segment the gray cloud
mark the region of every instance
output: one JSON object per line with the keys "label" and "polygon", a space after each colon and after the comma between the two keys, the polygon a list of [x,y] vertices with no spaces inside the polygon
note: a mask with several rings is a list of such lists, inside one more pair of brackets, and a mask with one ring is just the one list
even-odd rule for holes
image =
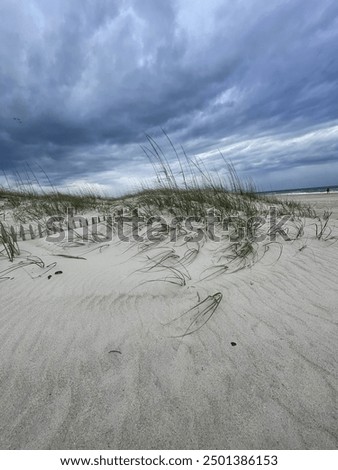
{"label": "gray cloud", "polygon": [[[48,0],[2,0],[0,11],[3,21],[0,27],[0,167],[9,172],[21,169],[26,163],[42,165],[54,181],[61,185],[82,181],[95,182],[121,190],[127,181],[148,176],[149,167],[139,145],[145,143],[145,134],[159,135],[162,126],[174,141],[184,145],[191,154],[212,155],[213,165],[222,165],[212,150],[223,146],[227,138],[237,145],[228,154],[245,175],[253,176],[265,186],[288,186],[290,170],[298,185],[328,184],[331,177],[318,169],[329,163],[336,169],[336,134],[329,134],[337,123],[338,61],[336,51],[338,40],[338,4],[334,1],[301,0],[268,2],[261,0],[164,1],[154,0],[95,1],[81,0],[52,2]],[[302,145],[292,144],[293,139],[308,135],[315,128],[317,140],[304,137]],[[244,152],[245,142],[252,142]]]}

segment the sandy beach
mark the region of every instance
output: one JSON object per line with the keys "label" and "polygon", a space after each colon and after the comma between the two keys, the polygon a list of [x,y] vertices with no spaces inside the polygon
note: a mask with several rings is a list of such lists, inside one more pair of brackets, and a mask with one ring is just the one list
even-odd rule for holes
{"label": "sandy beach", "polygon": [[325,193],[315,194],[317,193],[307,194],[299,194],[285,195],[279,197],[282,199],[289,200],[293,200],[302,203],[311,205],[318,215],[322,215],[325,211],[332,212],[331,219],[338,219],[338,192],[332,192],[327,194]]}
{"label": "sandy beach", "polygon": [[[138,244],[116,240],[93,244],[66,244],[37,239],[20,242],[21,256],[11,264],[7,259],[0,259],[1,280],[0,349],[0,448],[6,449],[337,449],[337,280],[338,252],[337,237],[338,194],[291,197],[312,204],[319,212],[328,209],[334,213],[329,223],[331,234],[318,240],[313,219],[304,219],[304,233],[302,237],[269,245],[260,259],[240,270],[229,269],[214,277],[211,267],[223,266],[218,244],[210,240],[204,243],[196,256],[193,243],[187,246],[166,241],[143,251]],[[163,281],[163,270],[149,269],[165,257],[171,264],[165,264],[173,280],[184,276],[184,283]],[[7,268],[33,256],[43,260],[43,267],[29,263],[9,272]],[[211,317],[203,323],[205,314]],[[218,309],[213,307],[220,298]]]}

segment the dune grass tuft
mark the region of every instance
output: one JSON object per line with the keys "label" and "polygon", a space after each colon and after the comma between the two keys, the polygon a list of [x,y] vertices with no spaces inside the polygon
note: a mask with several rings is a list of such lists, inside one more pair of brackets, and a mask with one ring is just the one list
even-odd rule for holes
{"label": "dune grass tuft", "polygon": [[[177,338],[182,338],[186,336],[190,335],[196,332],[200,329],[209,321],[216,310],[219,306],[223,297],[222,292],[217,292],[216,294],[210,295],[202,301],[197,304],[193,307],[179,316],[175,318],[166,324],[166,326],[180,323],[184,322],[185,318],[188,318],[188,325],[183,327],[183,331],[177,335],[173,335],[170,337]],[[179,328],[182,329],[182,326],[179,325]]]}
{"label": "dune grass tuft", "polygon": [[6,256],[12,263],[16,256],[20,255],[20,250],[16,240],[14,236],[11,232],[8,227],[6,227],[1,221],[0,224],[0,243],[3,247],[2,251],[0,245],[0,254]]}

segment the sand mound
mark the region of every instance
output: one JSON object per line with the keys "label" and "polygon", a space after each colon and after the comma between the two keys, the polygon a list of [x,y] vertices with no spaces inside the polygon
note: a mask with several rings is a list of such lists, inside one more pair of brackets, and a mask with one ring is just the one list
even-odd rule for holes
{"label": "sand mound", "polygon": [[[89,244],[67,247],[37,239],[20,243],[21,255],[12,264],[2,258],[0,335],[1,364],[0,373],[0,447],[6,449],[262,449],[331,449],[337,447],[336,421],[337,287],[338,250],[335,241],[316,240],[310,221],[302,239],[286,242],[272,246],[260,260],[242,269],[227,269],[215,243],[210,241],[197,248],[163,242],[143,251],[135,244],[116,242]],[[34,256],[43,260],[43,264],[17,264]],[[11,265],[18,267],[10,272],[5,271]]]}

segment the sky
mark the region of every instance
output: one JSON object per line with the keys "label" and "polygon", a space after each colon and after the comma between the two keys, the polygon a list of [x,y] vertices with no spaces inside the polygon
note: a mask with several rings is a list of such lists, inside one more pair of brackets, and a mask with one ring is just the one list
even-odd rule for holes
{"label": "sky", "polygon": [[16,173],[48,174],[51,182],[61,188],[71,188],[87,184],[113,194],[127,192],[153,177],[152,166],[142,150],[149,134],[158,142],[175,168],[175,156],[163,134],[162,128],[178,148],[182,145],[190,157],[197,156],[207,167],[221,175],[227,171],[219,152],[232,161],[241,178],[252,179],[260,190],[338,185],[338,1],[332,0],[111,0],[0,0],[0,184],[6,185]]}

